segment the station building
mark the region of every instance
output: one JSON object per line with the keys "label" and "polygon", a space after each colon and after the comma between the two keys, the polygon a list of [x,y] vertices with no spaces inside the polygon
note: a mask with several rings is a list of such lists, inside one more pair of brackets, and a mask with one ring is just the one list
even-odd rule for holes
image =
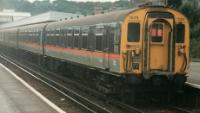
{"label": "station building", "polygon": [[26,12],[16,12],[15,10],[11,9],[2,9],[4,10],[0,11],[0,24],[2,24],[15,21],[25,18],[29,17],[32,15],[30,13]]}
{"label": "station building", "polygon": [[11,22],[1,25],[0,24],[0,28],[7,28],[15,26],[19,26],[24,25],[33,24],[45,22],[51,22],[60,21],[73,19],[78,18],[80,18],[84,16],[81,14],[66,13],[62,12],[51,11],[37,15],[26,18]]}

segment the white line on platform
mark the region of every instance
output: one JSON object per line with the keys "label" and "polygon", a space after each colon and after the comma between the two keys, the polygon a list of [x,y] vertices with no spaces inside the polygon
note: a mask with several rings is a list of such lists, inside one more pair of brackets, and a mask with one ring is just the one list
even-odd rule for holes
{"label": "white line on platform", "polygon": [[56,105],[49,100],[35,89],[22,79],[18,76],[12,71],[2,64],[0,64],[1,68],[2,67],[12,75],[18,80],[26,87],[32,91],[34,93],[41,99],[51,107],[57,111],[59,113],[67,113],[64,111]]}
{"label": "white line on platform", "polygon": [[190,86],[200,89],[200,85],[187,82],[185,83],[188,84]]}

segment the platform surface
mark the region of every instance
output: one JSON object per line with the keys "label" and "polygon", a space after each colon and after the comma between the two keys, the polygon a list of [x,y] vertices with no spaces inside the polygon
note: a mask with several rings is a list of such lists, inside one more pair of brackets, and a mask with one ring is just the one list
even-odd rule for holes
{"label": "platform surface", "polygon": [[26,87],[10,73],[4,68],[0,65],[0,113],[57,113],[57,111],[55,110],[42,100],[30,90]]}
{"label": "platform surface", "polygon": [[192,86],[200,89],[200,62],[191,62],[190,65],[190,71],[187,83],[188,84]]}

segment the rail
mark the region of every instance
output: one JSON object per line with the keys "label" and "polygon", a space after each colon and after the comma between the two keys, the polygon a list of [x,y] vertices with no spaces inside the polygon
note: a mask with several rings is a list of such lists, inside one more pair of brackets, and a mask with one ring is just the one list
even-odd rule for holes
{"label": "rail", "polygon": [[7,62],[11,64],[19,69],[24,72],[38,80],[52,88],[62,94],[67,98],[71,100],[82,107],[83,108],[89,112],[94,113],[110,113],[112,112],[99,105],[91,101],[75,92],[54,81],[48,78],[33,70],[25,66],[24,67],[21,63],[20,65],[15,63],[14,61],[7,58],[1,55],[0,56],[0,57],[6,61]]}
{"label": "rail", "polygon": [[[8,58],[5,56],[0,55],[0,58],[2,58],[7,62],[13,65],[36,79],[42,82],[50,87],[54,89],[65,96],[67,98],[68,98],[78,104],[82,107],[86,109],[88,111],[92,113],[112,113],[112,112],[105,108],[95,103],[94,103],[86,98],[82,96],[68,88],[67,88],[61,84],[58,83],[48,78],[40,73],[29,68],[27,67],[29,66],[25,66],[16,62],[12,59]],[[132,106],[122,103],[119,101],[111,99],[110,98],[107,102],[121,109],[127,113],[145,113],[144,111],[136,107]]]}
{"label": "rail", "polygon": [[170,108],[174,110],[178,113],[195,113],[193,112],[183,108],[174,106],[170,106]]}
{"label": "rail", "polygon": [[[94,113],[112,113],[112,112],[104,107],[101,106],[91,101],[75,92],[70,89],[65,87],[65,86],[50,79],[40,73],[36,72],[38,71],[33,70],[30,68],[21,64],[17,63],[13,60],[12,60],[0,55],[0,57],[4,59],[6,62],[10,63],[15,66],[19,68],[21,70],[35,78],[40,81],[44,83],[50,87],[54,89],[65,96],[67,98],[68,98],[85,109],[89,112]],[[146,113],[144,110],[136,107],[121,103],[120,101],[114,100],[113,101],[112,99],[107,102],[110,103],[110,104],[120,108],[126,111],[126,113]],[[194,113],[192,112],[187,110],[179,107],[171,106],[168,108],[174,110],[178,113]]]}

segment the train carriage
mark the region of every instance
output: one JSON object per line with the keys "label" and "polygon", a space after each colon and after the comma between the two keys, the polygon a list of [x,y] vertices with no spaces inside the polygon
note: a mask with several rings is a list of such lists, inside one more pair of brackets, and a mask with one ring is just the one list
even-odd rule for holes
{"label": "train carriage", "polygon": [[12,29],[4,30],[6,31],[2,30],[0,32],[0,43],[5,46],[16,48],[18,46],[17,39],[17,35],[18,29],[14,28],[10,28]]}
{"label": "train carriage", "polygon": [[[120,17],[125,14],[122,12],[120,13],[113,13],[105,15],[101,15],[86,17],[81,19],[71,20],[49,24],[46,28],[47,32],[45,33],[48,35],[45,40],[46,40],[45,53],[48,56],[53,56],[62,59],[66,59],[70,61],[82,64],[101,69],[108,70],[112,72],[119,72],[120,58],[120,26],[121,28],[120,21]],[[55,35],[58,33],[60,38],[61,38],[60,41],[55,44],[51,44],[49,40],[54,40],[55,43],[57,38],[49,36],[49,31],[51,32],[52,29],[57,29]],[[52,47],[52,45],[57,45],[57,47]],[[61,50],[61,53],[60,51],[56,50]]]}
{"label": "train carriage", "polygon": [[42,24],[31,25],[19,27],[18,36],[18,48],[23,49],[21,50],[25,50],[32,53],[40,55],[43,55],[43,43],[42,39],[44,28],[46,24],[46,23]]}

